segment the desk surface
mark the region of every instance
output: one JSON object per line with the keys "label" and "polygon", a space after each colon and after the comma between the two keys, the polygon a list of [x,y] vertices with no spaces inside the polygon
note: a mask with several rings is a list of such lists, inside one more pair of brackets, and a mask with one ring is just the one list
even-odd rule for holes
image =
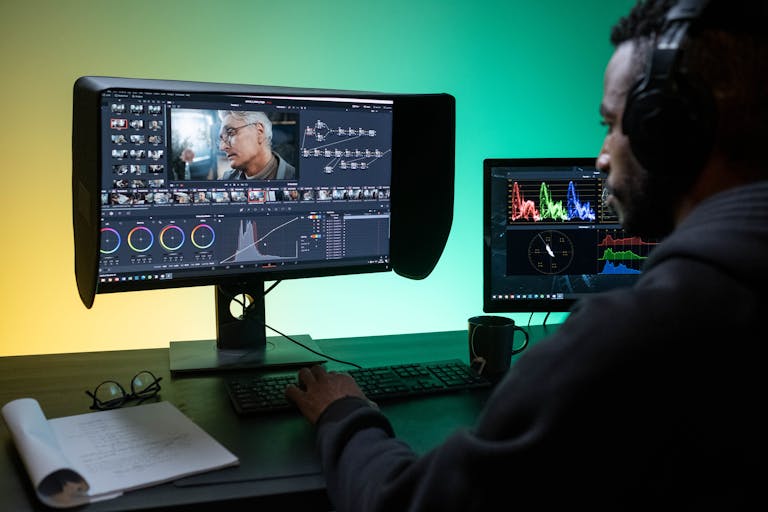
{"label": "desk surface", "polygon": [[[9,357],[0,358],[0,406],[15,398],[30,397],[37,399],[48,419],[90,412],[90,398],[83,392],[108,379],[127,383],[136,372],[146,369],[163,378],[160,398],[169,401],[240,458],[241,465],[129,493],[117,498],[84,507],[89,511],[147,510],[208,510],[213,502],[224,504],[228,510],[255,510],[257,506],[301,506],[303,510],[330,510],[314,442],[314,429],[298,413],[293,411],[252,417],[237,417],[228,399],[220,374],[170,377],[168,349],[139,350]],[[468,360],[467,331],[445,332],[317,340],[322,351],[334,357],[368,366],[448,359]],[[487,396],[487,391],[474,391],[379,404],[391,421],[398,436],[421,454],[436,445],[454,430],[473,423]],[[0,465],[0,490],[5,509],[16,511],[51,510],[39,503],[4,422],[0,420],[0,437],[4,450]],[[556,327],[530,326],[531,344],[554,331]],[[342,365],[330,362],[329,368],[344,369]]]}

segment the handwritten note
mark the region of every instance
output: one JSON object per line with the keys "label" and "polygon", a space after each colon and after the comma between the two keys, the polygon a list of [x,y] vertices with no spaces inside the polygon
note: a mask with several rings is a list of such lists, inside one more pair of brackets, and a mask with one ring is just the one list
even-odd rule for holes
{"label": "handwritten note", "polygon": [[116,496],[125,491],[166,482],[194,474],[238,464],[237,458],[168,401],[119,409],[46,420],[36,401],[29,399],[19,399],[3,406],[3,414],[41,500],[52,506],[64,507]]}

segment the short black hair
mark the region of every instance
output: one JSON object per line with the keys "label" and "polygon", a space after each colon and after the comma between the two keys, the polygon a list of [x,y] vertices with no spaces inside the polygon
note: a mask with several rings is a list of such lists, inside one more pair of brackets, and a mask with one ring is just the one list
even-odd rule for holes
{"label": "short black hair", "polygon": [[[755,36],[765,41],[768,18],[768,3],[764,0],[711,0],[696,23],[692,35],[705,31],[720,31],[737,36]],[[660,32],[664,25],[666,14],[680,0],[639,0],[627,15],[619,19],[611,30],[610,41],[615,46],[631,39],[651,38]]]}
{"label": "short black hair", "polygon": [[619,19],[617,23],[611,29],[610,40],[613,45],[618,46],[625,41],[636,39],[648,39],[660,32],[663,26],[666,14],[672,6],[676,4],[678,0],[640,0],[627,15]]}
{"label": "short black hair", "polygon": [[[731,161],[756,162],[763,158],[762,147],[768,139],[768,32],[768,0],[711,0],[689,32],[689,43],[685,49],[683,67],[692,79],[698,81],[711,92],[718,109],[717,145]],[[667,11],[679,0],[639,0],[630,12],[616,23],[611,30],[610,40],[614,47],[631,40],[636,43],[634,70],[638,80],[643,72],[654,38],[663,28]]]}

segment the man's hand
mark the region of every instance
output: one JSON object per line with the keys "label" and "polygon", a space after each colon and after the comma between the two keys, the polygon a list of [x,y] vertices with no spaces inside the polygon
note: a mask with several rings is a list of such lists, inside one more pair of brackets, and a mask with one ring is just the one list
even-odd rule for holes
{"label": "man's hand", "polygon": [[333,401],[349,396],[355,396],[367,399],[362,391],[351,376],[345,373],[327,372],[320,364],[309,368],[301,368],[298,373],[298,380],[301,387],[294,385],[289,385],[285,392],[287,398],[295,403],[301,412],[311,423],[315,424],[322,413]]}

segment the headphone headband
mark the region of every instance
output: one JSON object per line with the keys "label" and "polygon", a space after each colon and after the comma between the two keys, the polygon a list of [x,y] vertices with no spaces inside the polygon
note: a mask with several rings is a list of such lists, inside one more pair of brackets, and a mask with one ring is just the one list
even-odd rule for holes
{"label": "headphone headband", "polygon": [[679,67],[691,26],[695,24],[708,4],[710,0],[681,0],[667,12],[662,29],[654,39],[654,48],[650,53],[643,77],[632,87],[627,96],[621,130],[629,137],[631,147],[637,159],[649,172],[672,174],[693,178],[705,163],[711,149],[714,138],[715,114],[714,103],[709,92],[704,91],[700,83]]}

